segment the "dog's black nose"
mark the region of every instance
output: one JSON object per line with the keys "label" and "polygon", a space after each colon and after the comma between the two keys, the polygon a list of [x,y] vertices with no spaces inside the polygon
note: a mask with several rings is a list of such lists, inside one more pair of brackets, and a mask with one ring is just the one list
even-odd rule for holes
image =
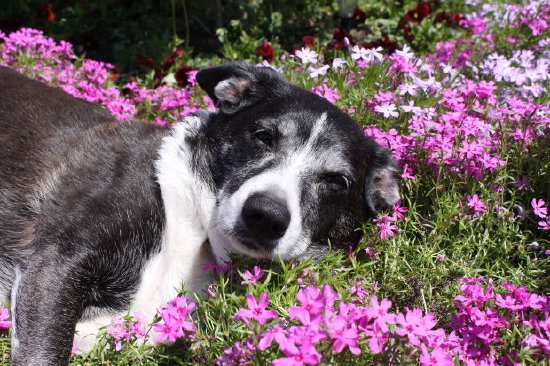
{"label": "dog's black nose", "polygon": [[286,207],[272,198],[264,194],[252,194],[245,202],[242,211],[242,217],[248,230],[258,239],[274,240],[283,237],[289,225],[291,217],[290,213]]}

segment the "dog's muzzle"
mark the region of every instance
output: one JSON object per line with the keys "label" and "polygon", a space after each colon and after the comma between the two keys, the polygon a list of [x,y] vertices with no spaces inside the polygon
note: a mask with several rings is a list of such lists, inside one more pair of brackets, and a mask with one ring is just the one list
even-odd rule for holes
{"label": "dog's muzzle", "polygon": [[[255,193],[246,199],[242,209],[241,216],[246,228],[255,244],[259,244],[265,249],[273,249],[276,245],[276,240],[283,237],[291,221],[291,216],[286,206],[275,198],[270,196],[265,193]],[[244,242],[248,245],[250,243]]]}

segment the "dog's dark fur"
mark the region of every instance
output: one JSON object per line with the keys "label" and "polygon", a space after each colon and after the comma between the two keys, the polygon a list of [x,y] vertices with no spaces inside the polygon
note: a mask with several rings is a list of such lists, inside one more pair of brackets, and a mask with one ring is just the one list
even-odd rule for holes
{"label": "dog's dark fur", "polygon": [[[327,241],[343,246],[358,242],[357,226],[379,209],[394,203],[397,198],[396,166],[387,151],[363,136],[361,129],[349,117],[323,99],[287,83],[273,71],[244,64],[231,64],[201,71],[196,79],[218,105],[218,112],[202,112],[169,130],[143,121],[117,122],[107,111],[4,68],[0,68],[0,301],[11,299],[13,318],[12,365],[50,365],[67,364],[76,324],[124,312],[130,307],[150,313],[177,291],[173,288],[183,281],[193,290],[201,287],[197,269],[208,257],[207,238],[217,261],[232,250],[255,257],[284,258],[319,256],[328,249]],[[165,286],[154,294],[149,289]],[[291,183],[278,182],[278,175]]]}

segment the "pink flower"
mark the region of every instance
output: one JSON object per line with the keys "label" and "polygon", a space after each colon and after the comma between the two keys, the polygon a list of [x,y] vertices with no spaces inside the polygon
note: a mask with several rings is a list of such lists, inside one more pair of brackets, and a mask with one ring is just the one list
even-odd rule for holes
{"label": "pink flower", "polygon": [[251,294],[247,294],[246,298],[248,309],[240,309],[237,314],[238,318],[239,317],[246,323],[251,319],[255,320],[260,324],[264,324],[269,321],[277,317],[277,313],[273,310],[265,310],[269,302],[269,298],[267,294],[263,293],[259,297],[259,301]]}
{"label": "pink flower", "polygon": [[11,325],[11,321],[7,320],[9,319],[9,310],[6,308],[0,307],[0,330],[4,329],[8,329]]}
{"label": "pink flower", "polygon": [[359,336],[357,330],[342,317],[340,316],[336,316],[327,321],[327,326],[332,343],[332,349],[337,353],[341,353],[346,346],[348,347],[351,353],[358,355],[362,352],[360,350],[357,346]]}
{"label": "pink flower", "polygon": [[487,212],[486,207],[484,202],[480,200],[478,194],[474,194],[472,195],[467,196],[467,203],[468,207],[471,211],[472,212],[474,217],[478,217],[482,214],[486,214]]}
{"label": "pink flower", "polygon": [[321,361],[322,357],[316,350],[309,342],[303,342],[305,343],[298,346],[293,344],[289,344],[284,348],[283,352],[287,357],[277,359],[272,362],[272,366],[292,366],[313,365],[317,365]]}
{"label": "pink flower", "polygon": [[541,199],[532,198],[531,205],[533,209],[534,214],[541,218],[546,218],[548,212],[546,207],[544,207],[545,203],[545,201]]}
{"label": "pink flower", "polygon": [[422,353],[419,358],[419,361],[422,366],[432,366],[430,365],[439,366],[450,366],[454,365],[452,353],[442,348],[437,347],[432,350],[432,352],[429,352],[426,345],[422,344],[421,347]]}
{"label": "pink flower", "polygon": [[256,266],[253,267],[254,274],[247,270],[242,275],[245,279],[246,280],[240,283],[243,285],[251,284],[252,285],[257,285],[259,280],[263,277],[264,273],[264,272],[260,267]]}

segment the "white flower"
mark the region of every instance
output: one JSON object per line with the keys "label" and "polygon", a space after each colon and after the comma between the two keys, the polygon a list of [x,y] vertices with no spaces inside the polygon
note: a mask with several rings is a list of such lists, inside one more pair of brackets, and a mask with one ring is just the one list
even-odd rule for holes
{"label": "white flower", "polygon": [[397,117],[400,115],[399,114],[396,110],[396,105],[392,103],[393,104],[388,104],[386,103],[379,106],[375,106],[374,109],[377,112],[383,114],[384,117],[387,118],[391,116],[393,117]]}
{"label": "white flower", "polygon": [[415,115],[419,114],[421,112],[421,108],[414,105],[414,100],[410,100],[408,103],[408,105],[400,105],[399,107],[404,111],[408,113],[412,113]]}
{"label": "white flower", "polygon": [[352,59],[358,61],[356,60],[362,59],[366,61],[367,59],[367,50],[364,48],[363,48],[356,45],[352,47],[352,53],[351,55]]}
{"label": "white flower", "polygon": [[397,88],[399,96],[400,95],[404,95],[407,94],[411,96],[416,96],[417,94],[418,87],[416,85],[412,84],[402,84]]}
{"label": "white flower", "polygon": [[335,58],[333,61],[332,65],[332,69],[336,71],[336,70],[340,69],[344,69],[347,65],[347,61],[343,59],[339,58]]}
{"label": "white flower", "polygon": [[375,49],[369,49],[367,50],[368,54],[368,58],[366,61],[370,63],[373,62],[374,62],[375,59],[379,61],[377,62],[382,62],[383,58],[383,54],[380,52],[384,49],[382,47],[378,47]]}
{"label": "white flower", "polygon": [[309,64],[307,63],[315,64],[318,62],[317,57],[318,57],[318,53],[308,48],[302,47],[301,49],[296,51],[295,54],[296,57],[300,58],[302,64]]}
{"label": "white flower", "polygon": [[352,59],[357,60],[361,59],[368,63],[375,62],[373,61],[377,60],[382,63],[383,55],[379,52],[383,50],[382,47],[378,47],[375,49],[366,49],[355,45],[352,49],[352,56],[351,54]]}
{"label": "white flower", "polygon": [[312,66],[309,67],[308,70],[309,73],[311,78],[317,78],[317,77],[322,75],[326,75],[326,74],[330,67],[329,65],[324,65],[324,66],[317,68],[316,68]]}
{"label": "white flower", "polygon": [[406,58],[404,59],[410,60],[414,57],[414,53],[410,52],[411,50],[409,46],[405,44],[403,47],[403,50],[396,50],[395,53],[400,56]]}

